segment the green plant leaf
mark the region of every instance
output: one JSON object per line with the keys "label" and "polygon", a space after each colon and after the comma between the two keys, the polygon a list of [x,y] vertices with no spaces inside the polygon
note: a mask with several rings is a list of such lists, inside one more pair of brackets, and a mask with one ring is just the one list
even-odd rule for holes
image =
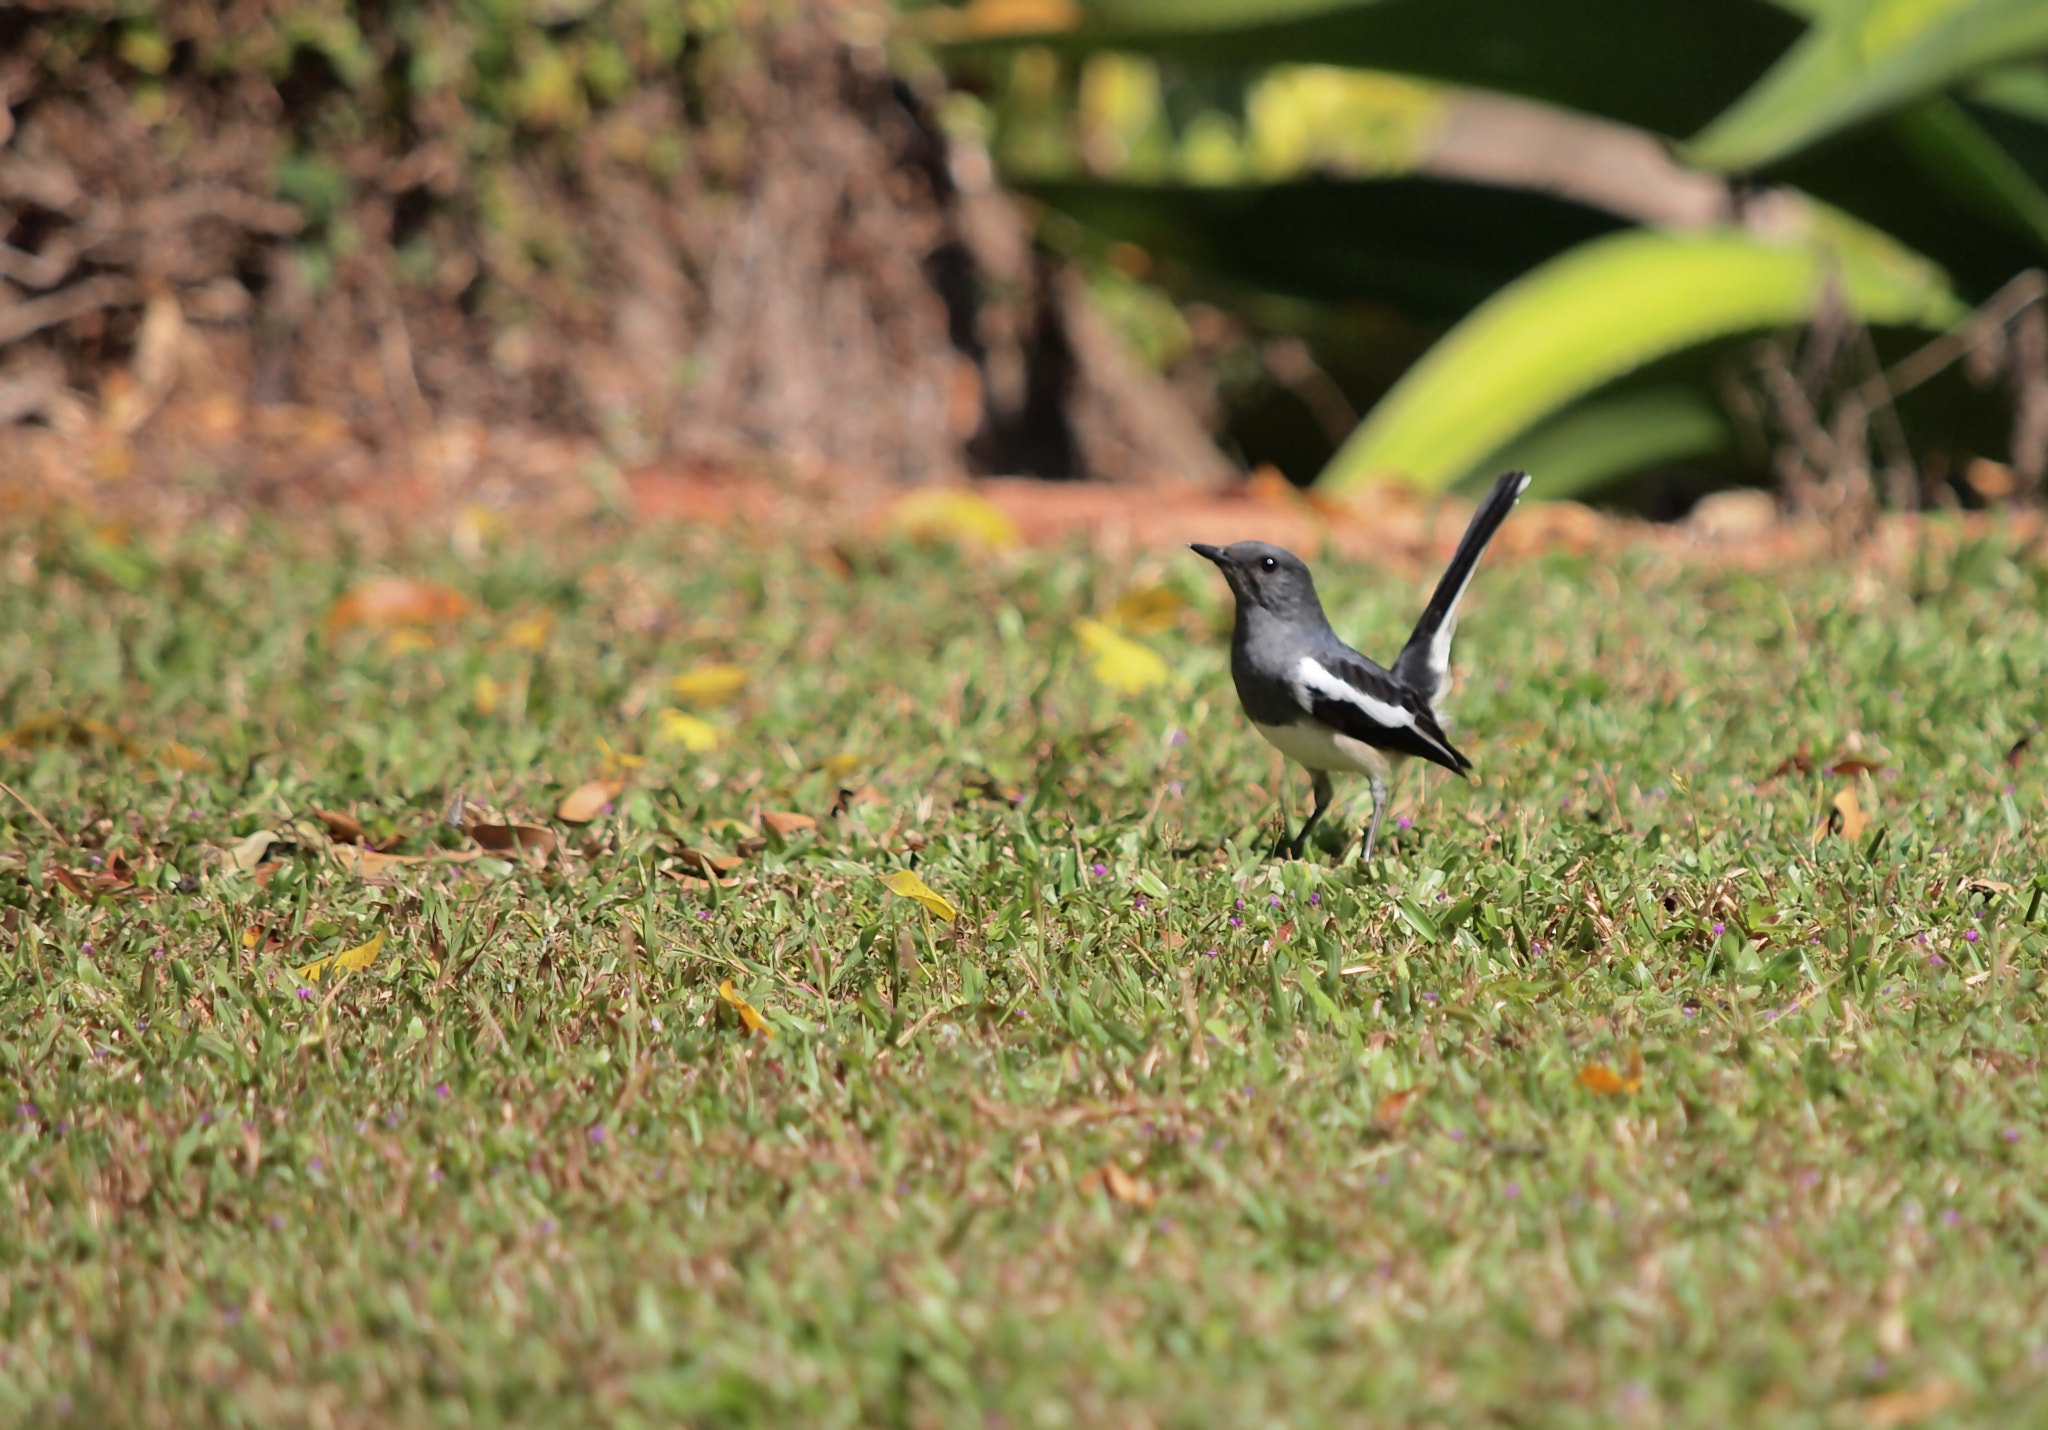
{"label": "green plant leaf", "polygon": [[1691,133],[1723,110],[1799,39],[1803,22],[1785,6],[1760,0],[1577,0],[1567,5],[1530,4],[1527,0],[1086,0],[1076,8],[1045,5],[1045,26],[947,36],[959,52],[1029,43],[1072,52],[1125,48],[1243,72],[1268,64],[1299,62],[1378,69],[1519,94],[1677,135]]}
{"label": "green plant leaf", "polygon": [[1477,465],[1476,470],[1491,472],[1515,467],[1533,474],[1529,495],[1538,499],[1578,498],[1615,479],[1651,466],[1719,451],[1728,445],[1733,434],[1725,417],[1705,393],[1687,386],[1670,385],[1587,400],[1516,438]]}
{"label": "green plant leaf", "polygon": [[1655,359],[1716,339],[1806,319],[1832,277],[1839,281],[1848,306],[1866,320],[1885,324],[1941,326],[1960,319],[1963,307],[1933,265],[1839,214],[1815,208],[1806,236],[1776,242],[1736,228],[1689,234],[1640,229],[1596,239],[1528,273],[1474,311],[1403,377],[1345,443],[1318,480],[1325,489],[1340,493],[1379,478],[1395,478],[1433,491],[1454,485],[1492,452],[1584,396]]}
{"label": "green plant leaf", "polygon": [[2048,7],[2039,0],[1842,0],[1824,10],[1816,25],[1746,94],[1688,145],[1690,161],[1722,171],[1754,170],[1858,122],[1927,97],[1979,71],[2048,50]]}

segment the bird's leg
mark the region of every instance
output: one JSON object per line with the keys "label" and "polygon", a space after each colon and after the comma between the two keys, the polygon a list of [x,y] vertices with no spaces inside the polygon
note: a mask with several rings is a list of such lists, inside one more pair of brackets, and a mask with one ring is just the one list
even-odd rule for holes
{"label": "bird's leg", "polygon": [[1302,856],[1310,835],[1324,814],[1334,795],[1333,783],[1327,771],[1313,771],[1314,802],[1312,809],[1290,847],[1290,857],[1298,859]]}
{"label": "bird's leg", "polygon": [[1369,780],[1372,800],[1372,814],[1360,859],[1360,863],[1369,863],[1373,854],[1388,797],[1388,785],[1382,777],[1375,775]]}

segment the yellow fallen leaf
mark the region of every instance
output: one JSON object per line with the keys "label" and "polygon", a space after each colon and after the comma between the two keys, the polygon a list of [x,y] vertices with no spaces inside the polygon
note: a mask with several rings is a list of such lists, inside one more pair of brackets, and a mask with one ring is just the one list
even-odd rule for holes
{"label": "yellow fallen leaf", "polygon": [[1176,589],[1164,585],[1141,588],[1127,592],[1116,604],[1109,615],[1108,622],[1114,629],[1134,635],[1147,634],[1167,628],[1187,605],[1185,597]]}
{"label": "yellow fallen leaf", "polygon": [[892,893],[914,900],[944,922],[951,923],[957,918],[957,910],[945,897],[934,890],[913,870],[900,870],[884,878],[883,883]]}
{"label": "yellow fallen leaf", "polygon": [[425,630],[407,627],[391,631],[385,635],[382,644],[386,653],[394,656],[430,650],[435,646],[435,638]]}
{"label": "yellow fallen leaf", "polygon": [[473,698],[476,709],[481,714],[488,716],[495,710],[504,697],[506,687],[488,674],[478,674],[473,685]]}
{"label": "yellow fallen leaf", "polygon": [[588,781],[564,797],[557,807],[557,817],[568,823],[585,823],[597,817],[623,790],[624,782],[615,778]]}
{"label": "yellow fallen leaf", "polygon": [[843,777],[852,773],[861,768],[863,761],[860,756],[850,753],[840,753],[828,757],[823,763],[823,770],[836,777]]}
{"label": "yellow fallen leaf", "polygon": [[1620,1072],[1603,1063],[1588,1064],[1579,1071],[1577,1080],[1581,1086],[1594,1093],[1603,1096],[1632,1095],[1640,1091],[1642,1084],[1643,1065],[1640,1050],[1631,1047],[1626,1071]]}
{"label": "yellow fallen leaf", "polygon": [[504,642],[509,648],[531,652],[545,649],[552,631],[553,617],[552,612],[542,611],[516,620],[505,631]]}
{"label": "yellow fallen leaf", "polygon": [[678,710],[670,709],[661,712],[659,734],[661,739],[679,744],[692,753],[707,753],[716,749],[722,738],[717,727],[699,717]]}
{"label": "yellow fallen leaf", "polygon": [[748,682],[749,674],[745,668],[731,664],[705,664],[671,678],[668,688],[679,701],[701,708],[713,707],[729,702],[743,690]]}
{"label": "yellow fallen leaf", "polygon": [[170,741],[156,750],[156,759],[167,767],[187,772],[195,772],[206,768],[209,762],[203,754],[177,741]]}
{"label": "yellow fallen leaf", "polygon": [[335,953],[296,968],[293,973],[302,983],[317,984],[328,973],[356,972],[366,969],[374,963],[385,942],[385,934],[381,929],[371,940],[356,947]]}
{"label": "yellow fallen leaf", "polygon": [[910,493],[898,501],[890,511],[889,522],[892,529],[919,542],[945,542],[991,550],[1002,550],[1018,546],[1022,536],[1009,516],[986,499],[961,487],[934,487]]}
{"label": "yellow fallen leaf", "polygon": [[768,1038],[774,1037],[774,1030],[761,1013],[734,989],[732,981],[728,978],[722,981],[718,990],[721,999],[735,1010],[745,1027]]}
{"label": "yellow fallen leaf", "polygon": [[386,933],[380,929],[370,940],[353,948],[340,952],[334,956],[335,967],[339,970],[350,971],[361,971],[370,967],[376,960],[386,942]]}
{"label": "yellow fallen leaf", "polygon": [[440,624],[458,619],[469,609],[464,596],[448,587],[402,577],[380,576],[358,584],[337,601],[326,619],[330,632],[354,625],[383,629]]}
{"label": "yellow fallen leaf", "polygon": [[1075,633],[1092,657],[1091,670],[1098,680],[1125,694],[1136,694],[1164,681],[1170,672],[1166,660],[1149,647],[1122,635],[1103,623],[1084,617],[1074,621]]}

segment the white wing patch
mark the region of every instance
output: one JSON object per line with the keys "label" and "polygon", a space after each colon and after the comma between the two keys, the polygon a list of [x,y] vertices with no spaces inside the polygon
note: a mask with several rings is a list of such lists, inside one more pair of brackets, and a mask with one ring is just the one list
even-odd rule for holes
{"label": "white wing patch", "polygon": [[1296,669],[1297,698],[1304,707],[1310,704],[1306,694],[1312,691],[1325,697],[1351,705],[1377,724],[1388,729],[1415,728],[1415,714],[1404,707],[1378,699],[1361,691],[1328,670],[1312,657],[1303,656]]}

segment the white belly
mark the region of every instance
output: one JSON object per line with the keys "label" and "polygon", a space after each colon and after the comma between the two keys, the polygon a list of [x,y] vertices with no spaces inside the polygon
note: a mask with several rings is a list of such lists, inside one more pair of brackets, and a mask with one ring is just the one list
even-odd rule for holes
{"label": "white belly", "polygon": [[1253,722],[1261,736],[1290,759],[1312,771],[1342,771],[1374,776],[1382,780],[1390,779],[1394,762],[1404,756],[1382,751],[1312,720],[1305,720],[1289,726],[1270,726]]}

